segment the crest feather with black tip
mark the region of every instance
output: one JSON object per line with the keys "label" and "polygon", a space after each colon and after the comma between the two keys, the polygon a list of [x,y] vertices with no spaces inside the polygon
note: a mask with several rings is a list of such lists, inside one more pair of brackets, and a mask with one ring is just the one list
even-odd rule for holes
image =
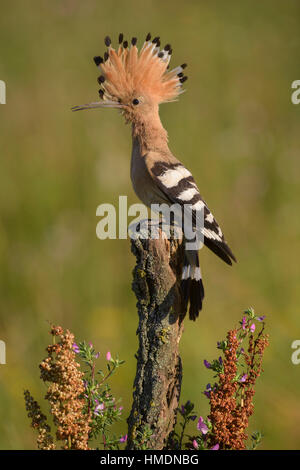
{"label": "crest feather with black tip", "polygon": [[156,36],[151,42],[151,33],[148,34],[144,43],[140,50],[137,47],[137,37],[132,37],[130,46],[128,41],[124,39],[123,33],[120,33],[118,39],[119,45],[116,51],[112,46],[111,38],[106,36],[104,42],[108,49],[104,54],[104,59],[98,55],[93,59],[101,71],[101,75],[98,80],[103,88],[102,98],[117,101],[124,101],[133,95],[146,95],[158,103],[173,101],[183,92],[182,85],[188,78],[182,73],[187,64],[183,64],[169,71],[169,64],[172,53],[171,45],[167,44],[161,49],[160,37]]}

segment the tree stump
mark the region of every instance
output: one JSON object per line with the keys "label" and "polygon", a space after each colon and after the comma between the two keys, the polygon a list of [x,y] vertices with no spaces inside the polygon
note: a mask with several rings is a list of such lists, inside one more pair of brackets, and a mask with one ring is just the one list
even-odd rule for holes
{"label": "tree stump", "polygon": [[163,449],[176,422],[176,412],[179,402],[182,377],[182,366],[179,351],[179,344],[183,329],[183,317],[180,284],[182,270],[184,251],[182,240],[167,239],[161,231],[159,239],[137,239],[131,241],[132,251],[137,261],[133,273],[133,290],[137,298],[137,303],[139,322],[137,333],[139,340],[139,347],[137,355],[137,370],[134,385],[132,410],[128,419],[128,438],[127,449],[136,449],[141,448],[141,443],[147,435],[146,449]]}

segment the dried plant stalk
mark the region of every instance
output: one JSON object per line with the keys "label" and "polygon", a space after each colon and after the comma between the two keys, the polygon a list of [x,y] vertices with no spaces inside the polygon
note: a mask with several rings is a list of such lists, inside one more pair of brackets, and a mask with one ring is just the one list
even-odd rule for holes
{"label": "dried plant stalk", "polygon": [[249,341],[247,351],[242,353],[247,368],[246,372],[241,380],[237,380],[238,362],[238,358],[241,353],[237,350],[240,346],[241,342],[238,337],[238,333],[243,327],[229,331],[227,335],[227,346],[224,352],[225,358],[223,363],[224,369],[223,373],[218,373],[219,381],[218,385],[211,390],[210,395],[210,411],[209,418],[212,424],[213,433],[209,434],[209,446],[218,445],[220,449],[227,449],[242,450],[246,448],[246,443],[248,436],[245,431],[248,427],[250,417],[254,410],[253,399],[255,392],[255,383],[262,370],[262,361],[265,348],[268,346],[268,335],[264,334],[264,324],[254,340],[254,333],[250,333],[249,326],[244,326],[246,331],[245,336],[249,334]]}
{"label": "dried plant stalk", "polygon": [[25,390],[24,392],[25,404],[28,416],[31,420],[31,426],[38,431],[37,444],[38,449],[43,450],[54,450],[56,447],[53,438],[50,433],[51,431],[50,427],[47,423],[47,419],[45,415],[41,412],[41,408],[31,395],[29,391]]}

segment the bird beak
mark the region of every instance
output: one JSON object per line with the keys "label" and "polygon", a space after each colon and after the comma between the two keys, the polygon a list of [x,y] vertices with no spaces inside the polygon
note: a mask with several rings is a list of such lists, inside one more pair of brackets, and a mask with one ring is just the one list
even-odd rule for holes
{"label": "bird beak", "polygon": [[76,111],[88,109],[101,108],[116,108],[118,109],[123,108],[123,105],[117,102],[110,100],[106,100],[104,101],[94,102],[87,104],[71,107],[72,111]]}

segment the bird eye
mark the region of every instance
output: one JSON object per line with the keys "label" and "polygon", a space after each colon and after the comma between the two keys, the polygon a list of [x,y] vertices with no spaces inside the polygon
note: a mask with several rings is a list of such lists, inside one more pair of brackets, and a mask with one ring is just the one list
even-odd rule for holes
{"label": "bird eye", "polygon": [[138,105],[139,104],[139,100],[137,99],[133,99],[132,103],[134,104],[132,105]]}

